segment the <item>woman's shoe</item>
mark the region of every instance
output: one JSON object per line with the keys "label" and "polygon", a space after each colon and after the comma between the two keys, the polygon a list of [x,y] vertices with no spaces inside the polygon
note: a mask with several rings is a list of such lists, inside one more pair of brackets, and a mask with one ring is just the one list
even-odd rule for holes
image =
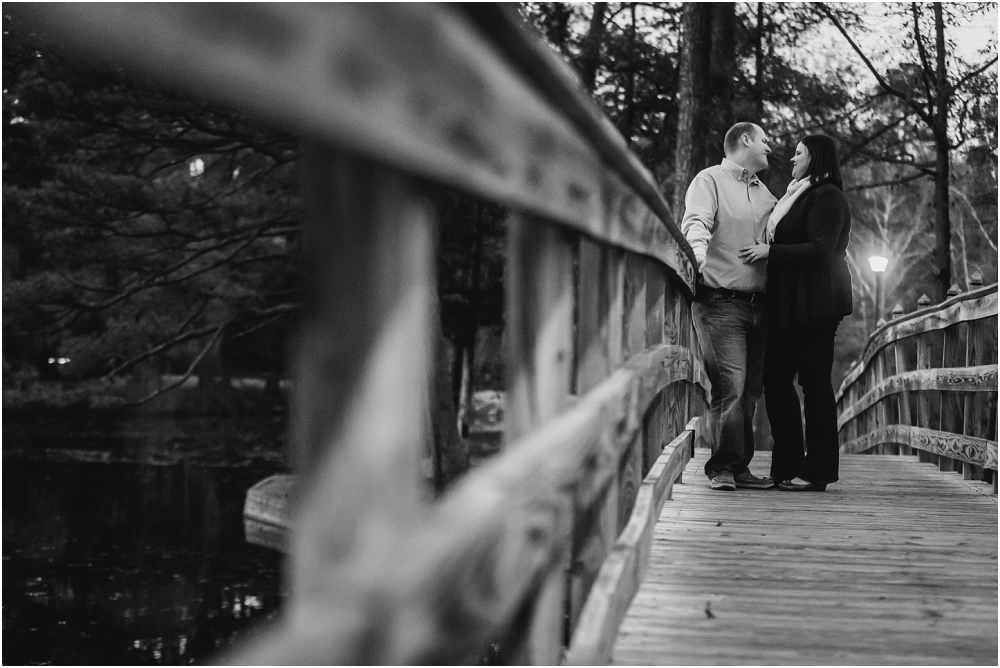
{"label": "woman's shoe", "polygon": [[778,488],[786,491],[825,491],[826,487],[826,483],[814,483],[802,480],[800,477],[795,479],[781,482],[778,486]]}

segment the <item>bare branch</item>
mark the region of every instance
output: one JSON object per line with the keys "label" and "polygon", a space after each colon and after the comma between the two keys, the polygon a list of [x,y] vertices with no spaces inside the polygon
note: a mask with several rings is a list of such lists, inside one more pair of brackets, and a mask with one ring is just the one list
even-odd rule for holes
{"label": "bare branch", "polygon": [[900,99],[905,103],[923,120],[929,125],[933,127],[933,119],[920,105],[916,103],[905,93],[895,88],[882,76],[841,24],[834,14],[824,4],[820,4],[820,8],[848,42],[852,48],[862,60],[884,91]]}
{"label": "bare branch", "polygon": [[912,175],[897,179],[858,185],[844,188],[844,192],[860,191],[879,187],[888,186],[899,185],[928,177],[929,175],[922,173]]}
{"label": "bare branch", "polygon": [[995,56],[989,61],[985,63],[981,66],[971,71],[964,76],[956,83],[950,87],[949,92],[953,93],[960,89],[966,82],[984,71],[998,62],[998,57]]}
{"label": "bare branch", "polygon": [[998,248],[992,237],[988,234],[980,217],[972,205],[967,196],[964,192],[951,185],[950,189],[952,193],[956,195],[965,203],[973,218],[977,224],[978,228],[995,253]]}
{"label": "bare branch", "polygon": [[188,341],[204,337],[217,329],[216,325],[215,325],[192,331],[180,336],[176,336],[123,363],[110,371],[103,377],[106,379],[118,375],[133,368],[142,362],[152,358]]}
{"label": "bare branch", "polygon": [[840,159],[841,164],[845,164],[855,155],[875,140],[905,121],[907,117],[903,116],[894,120],[883,127],[870,136],[865,138],[860,144],[853,145],[851,152],[844,156]]}
{"label": "bare branch", "polygon": [[911,10],[913,18],[914,34],[914,38],[917,46],[921,61],[921,73],[927,99],[927,104],[929,109],[933,109],[932,83],[936,85],[936,77],[930,65],[919,27],[919,14],[918,3],[911,3]]}
{"label": "bare branch", "polygon": [[214,335],[212,337],[195,358],[184,374],[177,380],[165,387],[160,388],[143,398],[130,403],[129,405],[136,406],[144,404],[160,396],[165,393],[182,385],[191,376],[198,365],[212,348],[218,341],[228,322],[216,326]]}

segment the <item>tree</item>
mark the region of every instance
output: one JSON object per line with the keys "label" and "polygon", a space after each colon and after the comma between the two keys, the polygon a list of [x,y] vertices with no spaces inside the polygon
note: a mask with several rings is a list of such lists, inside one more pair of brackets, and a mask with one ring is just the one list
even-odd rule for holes
{"label": "tree", "polygon": [[986,72],[997,63],[997,56],[987,57],[977,64],[968,65],[954,55],[955,47],[946,40],[946,28],[953,26],[958,19],[984,12],[989,6],[984,3],[945,6],[941,3],[933,3],[930,18],[926,15],[919,3],[913,3],[905,10],[898,10],[901,18],[906,18],[909,37],[903,44],[910,50],[905,66],[896,70],[879,70],[844,25],[836,12],[823,4],[822,10],[875,78],[882,92],[898,100],[906,116],[913,116],[929,130],[935,150],[933,166],[909,163],[932,178],[935,184],[935,223],[934,272],[937,277],[937,299],[943,299],[952,281],[950,196],[951,192],[951,152],[963,146],[970,138],[969,125],[980,112],[984,96],[996,97],[995,76],[986,76]]}
{"label": "tree", "polygon": [[[58,375],[86,382],[79,389],[91,392],[117,384],[143,370],[191,375],[199,365],[242,348],[242,370],[280,376],[280,359],[273,347],[297,309],[293,256],[300,215],[296,176],[297,140],[244,114],[204,105],[110,69],[94,67],[59,52],[5,16],[4,33],[4,144],[4,244],[16,266],[4,282],[4,357],[20,374],[51,373],[50,356],[67,360]],[[158,392],[132,395],[141,402]]]}

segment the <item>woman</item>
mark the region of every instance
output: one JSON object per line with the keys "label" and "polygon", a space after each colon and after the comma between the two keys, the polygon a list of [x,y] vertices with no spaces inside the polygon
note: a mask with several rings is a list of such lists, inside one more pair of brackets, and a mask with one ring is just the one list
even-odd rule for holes
{"label": "woman", "polygon": [[[744,262],[767,261],[768,276],[766,286],[769,329],[764,368],[765,403],[774,441],[770,474],[780,489],[791,491],[824,491],[827,485],[838,480],[839,454],[835,400],[831,380],[835,334],[841,319],[852,312],[852,285],[846,257],[852,219],[843,189],[835,145],[830,137],[811,134],[798,143],[792,162],[793,179],[785,196],[777,203],[766,228],[769,244],[759,244],[741,249],[740,256]],[[801,407],[793,382],[796,373],[804,393],[807,455],[804,451]]]}

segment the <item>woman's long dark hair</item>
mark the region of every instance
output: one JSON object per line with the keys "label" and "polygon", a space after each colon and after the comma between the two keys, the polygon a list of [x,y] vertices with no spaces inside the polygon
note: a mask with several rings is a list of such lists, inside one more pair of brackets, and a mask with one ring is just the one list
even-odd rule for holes
{"label": "woman's long dark hair", "polygon": [[821,185],[827,183],[831,183],[839,189],[843,188],[836,146],[833,139],[824,135],[815,134],[807,136],[800,141],[809,152],[810,161],[804,176],[809,178],[813,185]]}

